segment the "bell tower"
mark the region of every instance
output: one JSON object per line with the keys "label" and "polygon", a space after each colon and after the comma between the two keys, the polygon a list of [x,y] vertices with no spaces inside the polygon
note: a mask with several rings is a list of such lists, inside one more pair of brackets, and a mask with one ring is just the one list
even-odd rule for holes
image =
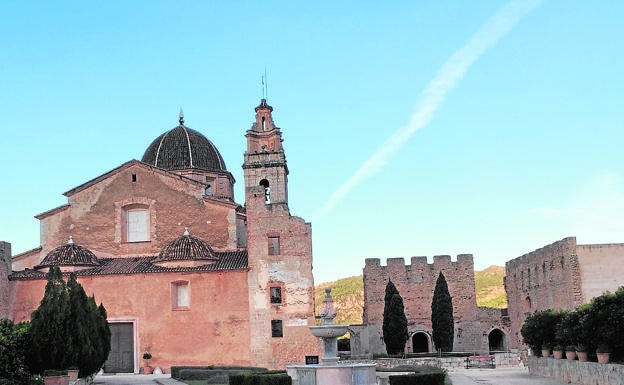
{"label": "bell tower", "polygon": [[260,104],[255,109],[255,121],[245,135],[247,139],[247,150],[244,155],[244,161],[243,165],[246,191],[256,190],[256,186],[262,186],[265,196],[265,204],[288,204],[287,182],[288,170],[284,150],[282,146],[282,138],[280,129],[273,122],[272,115],[273,107],[267,104],[266,99],[262,99]]}

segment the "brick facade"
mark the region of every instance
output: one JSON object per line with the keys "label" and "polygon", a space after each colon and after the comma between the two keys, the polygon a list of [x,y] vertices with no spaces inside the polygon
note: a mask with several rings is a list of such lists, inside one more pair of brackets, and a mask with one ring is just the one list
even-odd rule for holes
{"label": "brick facade", "polygon": [[506,262],[505,290],[507,294],[509,315],[511,320],[512,337],[510,341],[512,347],[522,347],[521,327],[527,315],[535,311],[547,309],[568,310],[588,302],[594,297],[608,291],[614,291],[620,286],[624,285],[624,266],[622,262],[624,255],[624,244],[609,244],[577,245],[576,237],[568,237]]}
{"label": "brick facade", "polygon": [[503,346],[509,331],[508,323],[503,317],[500,309],[478,308],[476,302],[473,256],[467,253],[457,256],[457,261],[453,262],[448,255],[434,256],[432,264],[428,263],[427,257],[412,257],[409,265],[406,265],[403,258],[388,258],[386,267],[381,264],[379,259],[366,259],[363,275],[364,283],[364,307],[363,320],[367,330],[358,330],[366,341],[357,342],[365,345],[360,353],[385,354],[385,348],[382,344],[382,331],[385,288],[389,278],[394,283],[403,299],[410,337],[406,346],[406,352],[416,351],[414,335],[419,334],[429,340],[428,352],[435,349],[431,340],[431,307],[436,281],[440,272],[444,273],[452,300],[455,326],[454,351],[489,351],[489,338],[492,331],[497,330],[503,333]]}

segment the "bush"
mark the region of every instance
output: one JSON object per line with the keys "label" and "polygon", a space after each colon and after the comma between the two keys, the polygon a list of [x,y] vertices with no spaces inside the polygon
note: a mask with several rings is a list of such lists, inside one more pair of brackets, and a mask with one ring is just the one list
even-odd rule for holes
{"label": "bush", "polygon": [[24,323],[14,324],[13,320],[5,319],[0,319],[0,378],[5,379],[11,384],[18,384],[23,385],[29,383],[30,374],[27,369],[26,362],[26,348],[29,344],[29,323]]}
{"label": "bush", "polygon": [[229,375],[229,384],[232,385],[292,385],[292,379],[286,374],[246,373],[242,374]]}
{"label": "bush", "polygon": [[441,370],[437,372],[429,373],[416,373],[407,375],[403,375],[389,376],[389,384],[392,385],[444,385],[445,375]]}
{"label": "bush", "polygon": [[551,309],[536,311],[527,317],[521,329],[521,333],[525,344],[529,346],[535,353],[540,353],[542,345],[547,345],[551,346],[557,342],[555,334],[557,326],[562,317],[562,313]]}

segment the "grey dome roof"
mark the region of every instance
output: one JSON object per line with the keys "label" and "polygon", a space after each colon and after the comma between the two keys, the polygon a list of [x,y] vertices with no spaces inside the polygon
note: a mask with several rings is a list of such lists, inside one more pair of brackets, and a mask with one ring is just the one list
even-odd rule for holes
{"label": "grey dome roof", "polygon": [[168,170],[195,169],[200,169],[212,171],[227,171],[224,160],[219,152],[212,142],[200,133],[184,125],[184,120],[181,112],[178,126],[164,133],[155,139],[146,150],[142,158],[143,162]]}
{"label": "grey dome roof", "polygon": [[35,268],[39,268],[55,266],[99,266],[100,263],[94,253],[84,247],[74,244],[72,237],[70,236],[68,243],[62,246],[56,248],[49,252],[39,265]]}
{"label": "grey dome roof", "polygon": [[210,247],[201,239],[191,236],[187,229],[182,236],[176,239],[167,245],[153,262],[155,263],[169,261],[196,261],[200,260],[207,261],[217,261],[219,258]]}

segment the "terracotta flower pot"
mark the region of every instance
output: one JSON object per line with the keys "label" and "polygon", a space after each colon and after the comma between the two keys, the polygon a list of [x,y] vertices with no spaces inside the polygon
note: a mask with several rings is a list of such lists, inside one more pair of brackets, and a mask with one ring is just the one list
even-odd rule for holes
{"label": "terracotta flower pot", "polygon": [[597,353],[598,362],[602,364],[606,364],[609,363],[610,355],[610,353],[598,353],[597,351],[596,355]]}
{"label": "terracotta flower pot", "polygon": [[143,369],[143,373],[146,374],[152,374],[153,370],[153,367],[151,366],[144,366]]}
{"label": "terracotta flower pot", "polygon": [[567,351],[565,352],[566,356],[566,359],[569,360],[575,360],[576,356],[576,351]]}
{"label": "terracotta flower pot", "polygon": [[78,379],[79,370],[75,369],[68,369],[67,372],[68,378],[69,376],[70,381],[74,381]]}
{"label": "terracotta flower pot", "polygon": [[561,359],[563,356],[563,351],[561,350],[553,350],[553,357],[556,359]]}
{"label": "terracotta flower pot", "polygon": [[577,351],[576,353],[579,361],[583,362],[587,362],[588,360],[588,354],[587,352],[583,352]]}

